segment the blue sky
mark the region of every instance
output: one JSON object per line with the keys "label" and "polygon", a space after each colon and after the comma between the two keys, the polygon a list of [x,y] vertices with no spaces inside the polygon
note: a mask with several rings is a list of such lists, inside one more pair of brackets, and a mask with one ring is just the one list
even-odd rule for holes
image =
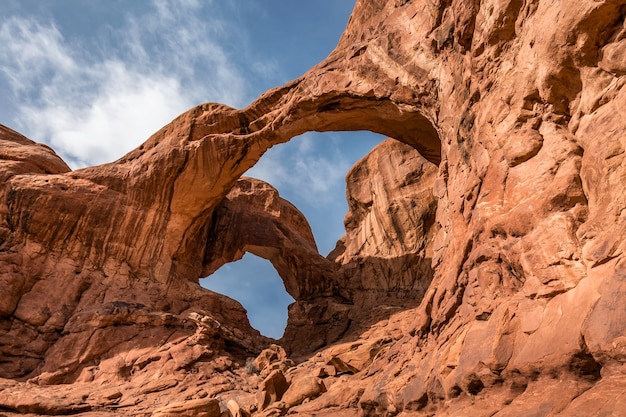
{"label": "blue sky", "polygon": [[[192,106],[209,101],[243,107],[267,90],[297,77],[325,58],[335,46],[348,20],[355,0],[319,0],[307,2],[288,0],[54,0],[2,0],[3,13],[0,17],[0,122],[37,141],[49,144],[73,169],[113,161],[139,145],[158,129]],[[383,138],[367,132],[332,133],[309,133],[270,150],[248,174],[268,181],[305,214],[311,224],[321,253],[327,255],[343,232],[343,218],[346,212],[344,176],[350,167]],[[293,300],[285,293],[282,283],[270,263],[247,254],[242,261],[227,265],[210,277],[201,281],[203,285],[237,299],[246,307],[252,325],[268,336],[280,337],[286,321],[286,306]]]}

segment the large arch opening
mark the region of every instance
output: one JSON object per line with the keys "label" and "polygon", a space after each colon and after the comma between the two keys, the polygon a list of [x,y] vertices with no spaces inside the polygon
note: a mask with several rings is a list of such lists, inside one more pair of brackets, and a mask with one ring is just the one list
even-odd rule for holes
{"label": "large arch opening", "polygon": [[319,253],[325,256],[333,250],[339,238],[345,234],[344,225],[344,217],[349,209],[346,197],[346,174],[355,164],[386,138],[382,135],[364,130],[359,131],[325,132],[309,132],[294,138],[289,142],[275,146],[267,151],[255,166],[248,171],[246,175],[266,181],[277,189],[282,197],[296,206],[304,215],[311,227]]}
{"label": "large arch opening", "polygon": [[[307,133],[288,142],[271,148],[247,174],[266,181],[278,189],[281,197],[294,204],[304,215],[312,229],[316,245],[315,252],[324,257],[334,250],[338,241],[346,232],[344,225],[345,217],[348,212],[348,203],[346,197],[346,173],[360,160],[385,139],[385,136],[367,131]],[[282,336],[287,323],[288,307],[298,296],[291,285],[291,297],[285,288],[290,286],[285,280],[284,270],[276,266],[276,249],[262,249],[252,238],[247,249],[241,249],[245,254],[241,260],[224,265],[201,282],[204,287],[226,295],[240,302],[247,310],[250,323],[264,335],[277,339]],[[258,257],[270,259],[274,265],[267,261]]]}

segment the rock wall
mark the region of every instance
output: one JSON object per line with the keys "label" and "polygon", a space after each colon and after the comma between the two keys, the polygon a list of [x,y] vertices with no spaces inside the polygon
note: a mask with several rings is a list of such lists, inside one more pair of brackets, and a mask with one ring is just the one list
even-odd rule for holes
{"label": "rock wall", "polygon": [[[72,382],[84,368],[95,365],[114,350],[135,348],[144,344],[155,346],[181,334],[192,334],[196,327],[185,318],[190,311],[212,315],[223,324],[238,323],[244,331],[232,341],[255,353],[264,343],[258,332],[249,327],[245,310],[235,301],[204,290],[189,278],[172,281],[172,277],[146,273],[159,264],[156,258],[144,267],[113,258],[107,251],[129,252],[146,250],[135,238],[148,239],[141,220],[154,214],[133,206],[125,194],[80,177],[79,171],[72,172],[49,148],[37,144],[0,125],[0,163],[2,175],[0,233],[0,278],[3,290],[0,307],[0,377],[17,378],[35,377],[50,382]],[[125,241],[115,241],[116,236],[125,236]]]}
{"label": "rock wall", "polygon": [[[310,287],[316,287],[305,296],[295,297],[296,302],[289,307],[289,318],[281,344],[294,356],[302,356],[344,338],[356,338],[374,323],[400,309],[416,307],[424,296],[433,276],[431,243],[437,229],[434,219],[436,204],[432,189],[437,170],[435,165],[427,161],[412,147],[393,139],[387,139],[377,146],[366,156],[352,167],[346,176],[349,211],[344,220],[346,232],[322,264],[328,266],[316,276],[302,280]],[[301,263],[288,274],[301,280],[310,266]],[[326,292],[319,289],[320,282],[328,282]],[[313,265],[320,265],[319,259]]]}
{"label": "rock wall", "polygon": [[[359,0],[334,53],[302,77],[267,93],[241,111],[209,102],[180,115],[130,154],[113,163],[71,172],[51,151],[3,127],[0,139],[0,277],[5,295],[0,302],[0,376],[7,393],[0,406],[13,411],[52,412],[48,402],[19,403],[20,378],[46,385],[67,382],[104,385],[125,380],[127,389],[103,402],[66,401],[64,407],[72,412],[122,404],[129,413],[154,409],[175,398],[199,401],[241,388],[252,389],[254,379],[234,371],[269,342],[250,329],[240,305],[198,287],[198,278],[249,250],[271,260],[297,302],[292,308],[283,344],[304,359],[305,349],[323,349],[293,369],[293,378],[312,370],[329,378],[323,390],[317,381],[307,404],[278,402],[283,394],[267,394],[279,414],[290,408],[302,415],[457,415],[461,412],[476,415],[618,415],[626,406],[623,363],[626,355],[625,263],[626,107],[626,1],[473,0],[403,1]],[[360,130],[379,132],[405,144],[386,142],[348,173],[350,212],[346,219],[346,235],[327,259],[318,255],[303,216],[265,184],[240,177],[269,148],[307,131]],[[133,397],[133,376],[151,363],[175,363],[175,344],[189,361],[168,371],[177,383]],[[210,378],[221,371],[233,386],[220,393],[199,393],[197,383],[183,384],[195,372]],[[256,222],[255,233],[233,235],[227,225],[242,217]],[[197,337],[189,313],[199,314],[219,329]],[[152,361],[137,354],[140,349],[169,351]],[[115,379],[106,373],[105,363],[115,363]],[[319,372],[316,362],[334,367]]]}

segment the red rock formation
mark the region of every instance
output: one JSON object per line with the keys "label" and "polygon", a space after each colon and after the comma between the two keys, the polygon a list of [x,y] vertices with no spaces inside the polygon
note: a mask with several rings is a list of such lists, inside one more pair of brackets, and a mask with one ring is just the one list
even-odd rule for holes
{"label": "red rock formation", "polygon": [[[139,265],[133,265],[108,257],[107,250],[132,252],[143,250],[134,238],[141,226],[140,218],[150,214],[133,209],[130,198],[110,188],[80,178],[80,171],[68,172],[69,168],[48,148],[37,144],[2,126],[0,133],[0,159],[4,185],[0,191],[2,199],[0,266],[2,285],[0,351],[2,358],[0,377],[16,377],[37,376],[38,380],[53,382],[71,381],[86,367],[98,362],[112,350],[162,343],[181,331],[192,332],[193,324],[185,321],[188,311],[207,312],[227,325],[231,322],[240,323],[245,332],[234,339],[245,348],[256,351],[263,338],[249,327],[244,309],[237,302],[206,291],[188,279],[172,282],[160,276],[144,273]],[[111,242],[115,234],[126,236],[126,242]],[[154,268],[155,260],[147,268]]]}
{"label": "red rock formation", "polygon": [[386,303],[397,305],[403,299],[410,304],[419,303],[432,278],[431,262],[432,258],[431,242],[437,230],[434,217],[436,202],[432,189],[437,170],[436,166],[422,158],[413,148],[394,140],[388,139],[374,149],[353,167],[346,176],[349,211],[345,219],[346,234],[329,257],[339,263],[347,281],[343,286],[353,294],[352,301],[364,307]]}
{"label": "red rock formation", "polygon": [[333,277],[337,269],[336,265],[329,261],[319,254],[310,226],[302,214],[290,203],[279,197],[278,192],[271,186],[259,180],[244,177],[238,181],[236,186],[229,192],[214,212],[214,218],[208,231],[203,271],[201,275],[208,276],[226,263],[241,259],[246,252],[268,259],[273,265],[283,280],[287,292],[295,299],[309,298],[313,295],[331,291]]}
{"label": "red rock formation", "polygon": [[[23,413],[78,413],[98,409],[105,413],[198,413],[218,399],[230,408],[270,416],[292,411],[302,415],[388,416],[399,415],[521,415],[618,415],[626,408],[624,364],[626,353],[625,179],[626,91],[624,0],[566,2],[510,0],[475,1],[359,0],[344,34],[332,55],[299,79],[266,93],[242,111],[215,104],[203,104],[178,117],[137,149],[114,163],[72,172],[50,151],[5,128],[0,131],[0,277],[4,294],[0,303],[0,378],[0,408]],[[328,260],[317,255],[304,218],[265,184],[239,178],[269,148],[304,132],[365,129],[387,135],[416,149],[430,162],[423,162],[404,147],[388,142],[352,170],[347,234]],[[309,402],[277,400],[262,411],[252,405],[260,377],[245,372],[244,360],[268,343],[248,327],[244,310],[235,302],[200,289],[197,278],[246,251],[256,251],[273,262],[295,299],[283,344],[300,354],[306,346],[297,335],[310,336],[309,349],[322,348],[315,356],[286,371],[285,380]],[[244,217],[257,222],[260,235],[230,236],[223,219]],[[311,394],[306,383],[323,378],[324,390]]]}
{"label": "red rock formation", "polygon": [[345,219],[346,234],[328,256],[336,272],[332,275],[324,275],[332,278],[329,291],[316,291],[306,297],[293,297],[298,301],[290,306],[288,324],[281,342],[295,355],[305,354],[334,342],[343,337],[354,337],[377,321],[400,308],[414,307],[418,305],[430,283],[433,273],[430,267],[432,255],[430,243],[437,228],[433,221],[436,202],[431,191],[437,168],[422,157],[412,147],[389,138],[376,147],[352,168],[346,176],[349,211]]}

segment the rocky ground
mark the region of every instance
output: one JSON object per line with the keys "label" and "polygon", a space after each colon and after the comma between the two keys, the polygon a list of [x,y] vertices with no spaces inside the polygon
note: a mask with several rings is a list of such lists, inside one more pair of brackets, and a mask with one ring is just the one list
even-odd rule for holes
{"label": "rocky ground", "polygon": [[[266,93],[242,110],[207,102],[183,114],[115,163],[72,171],[52,150],[2,126],[0,133],[0,415],[269,416],[292,414],[307,416],[620,416],[626,408],[626,191],[626,0],[559,2],[544,0],[359,1],[334,53],[300,78]],[[346,234],[327,258],[318,253],[305,217],[268,184],[241,176],[269,148],[308,131],[370,130],[390,137],[348,172]],[[202,288],[197,281],[248,251],[271,261],[294,300],[283,339],[267,340],[249,326],[244,309],[236,302]]]}

